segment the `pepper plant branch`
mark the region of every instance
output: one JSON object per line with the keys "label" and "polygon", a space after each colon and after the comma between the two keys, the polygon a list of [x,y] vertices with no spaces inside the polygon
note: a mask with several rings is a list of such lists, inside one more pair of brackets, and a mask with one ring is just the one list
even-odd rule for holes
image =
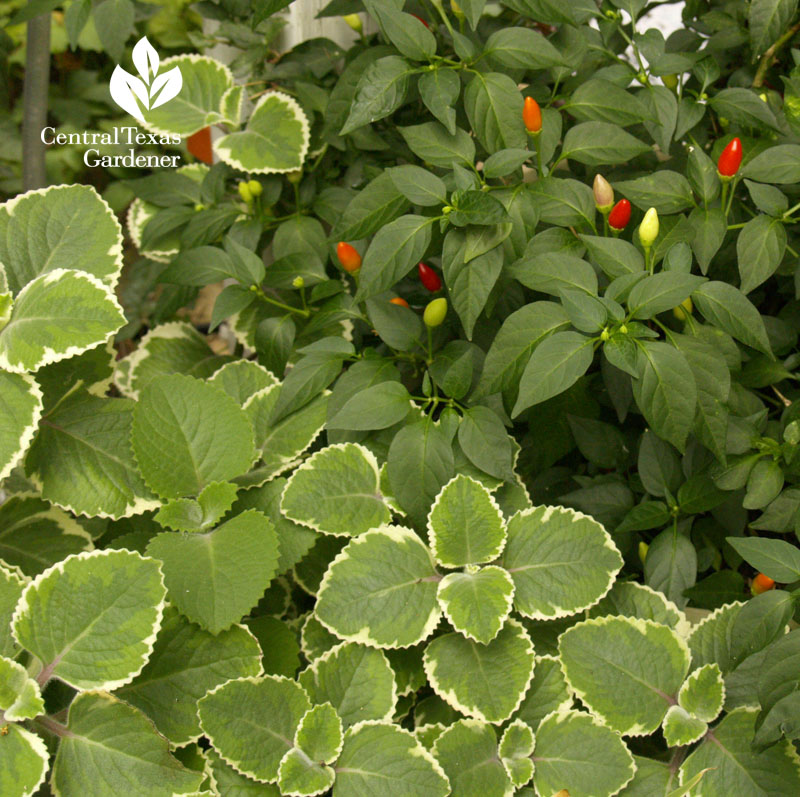
{"label": "pepper plant branch", "polygon": [[759,88],[763,85],[766,73],[771,64],[774,57],[779,50],[789,42],[800,29],[800,20],[791,27],[768,48],[762,56],[752,83],[752,88]]}

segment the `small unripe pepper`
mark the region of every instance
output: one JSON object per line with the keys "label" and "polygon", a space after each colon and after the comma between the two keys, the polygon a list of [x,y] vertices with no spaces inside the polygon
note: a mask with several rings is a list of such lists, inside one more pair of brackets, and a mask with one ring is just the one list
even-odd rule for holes
{"label": "small unripe pepper", "polygon": [[609,213],[608,221],[611,228],[620,233],[628,225],[631,215],[631,203],[626,199],[620,199]]}
{"label": "small unripe pepper", "polygon": [[717,167],[718,173],[722,179],[731,179],[739,170],[743,156],[741,140],[737,137],[732,139],[719,156]]}
{"label": "small unripe pepper", "polygon": [[441,280],[436,272],[425,264],[421,262],[418,265],[418,273],[420,280],[425,288],[432,293],[438,292],[442,286]]}
{"label": "small unripe pepper", "polygon": [[258,180],[252,179],[247,183],[252,196],[256,197],[260,196],[263,192],[263,186]]}
{"label": "small unripe pepper", "polygon": [[692,316],[693,308],[693,304],[690,296],[686,298],[681,304],[673,308],[673,314],[675,318],[681,321],[686,321],[691,314]]}
{"label": "small unripe pepper", "polygon": [[341,265],[348,273],[355,274],[361,269],[362,259],[356,248],[345,242],[339,242],[337,245],[337,257]]}
{"label": "small unripe pepper", "polygon": [[673,91],[677,88],[678,84],[678,76],[675,74],[668,74],[661,77],[664,86]]}
{"label": "small unripe pepper", "polygon": [[533,135],[537,135],[541,132],[542,126],[542,116],[540,107],[537,101],[531,97],[526,97],[524,102],[523,113],[523,121],[528,132]]}
{"label": "small unripe pepper", "polygon": [[344,16],[343,19],[349,27],[357,33],[361,33],[363,26],[362,21],[358,13],[353,13]]}
{"label": "small unripe pepper", "polygon": [[649,549],[649,545],[644,541],[640,541],[638,545],[638,554],[641,564],[644,566],[647,555]]}
{"label": "small unripe pepper", "polygon": [[297,289],[303,288],[305,285],[304,279],[300,274],[293,279],[292,286]]}
{"label": "small unripe pepper", "polygon": [[407,301],[401,297],[395,297],[390,300],[390,303],[407,308],[409,308],[409,305]]}
{"label": "small unripe pepper", "polygon": [[614,204],[614,192],[612,187],[602,175],[598,174],[594,177],[593,188],[593,192],[596,206],[599,211],[605,215],[610,212]]}
{"label": "small unripe pepper", "polygon": [[237,188],[238,192],[241,198],[248,204],[252,202],[253,196],[247,181],[239,181]]}
{"label": "small unripe pepper", "polygon": [[639,238],[642,245],[645,249],[649,249],[657,238],[659,230],[659,221],[656,209],[651,207],[646,213],[643,220],[640,225],[639,230]]}
{"label": "small unripe pepper", "polygon": [[753,579],[751,585],[751,591],[753,595],[758,595],[775,588],[775,581],[761,572],[759,572]]}
{"label": "small unripe pepper", "polygon": [[431,301],[426,307],[423,314],[423,320],[427,327],[436,327],[442,324],[445,319],[447,312],[447,300],[444,298],[438,298]]}

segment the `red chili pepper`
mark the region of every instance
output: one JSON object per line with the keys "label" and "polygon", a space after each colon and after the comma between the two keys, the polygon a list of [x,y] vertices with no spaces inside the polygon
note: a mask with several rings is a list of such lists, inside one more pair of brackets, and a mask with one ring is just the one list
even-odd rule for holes
{"label": "red chili pepper", "polygon": [[738,171],[740,167],[743,155],[741,140],[737,136],[726,146],[719,157],[717,166],[720,176],[725,177],[733,177]]}
{"label": "red chili pepper", "polygon": [[187,150],[197,159],[209,165],[213,165],[213,154],[211,140],[211,131],[210,127],[205,127],[190,136],[186,139]]}
{"label": "red chili pepper", "polygon": [[420,280],[427,290],[434,293],[441,290],[442,284],[441,280],[436,272],[425,264],[421,262],[418,265],[418,272]]}
{"label": "red chili pepper", "polygon": [[407,308],[409,308],[409,305],[407,301],[401,297],[395,297],[390,300],[390,303]]}
{"label": "red chili pepper", "polygon": [[426,28],[430,27],[426,20],[421,17],[418,15],[412,12],[411,15],[417,18]]}
{"label": "red chili pepper", "polygon": [[629,223],[631,216],[631,203],[626,199],[620,199],[614,206],[610,212],[608,218],[609,226],[616,231],[622,231]]}
{"label": "red chili pepper", "polygon": [[523,121],[527,130],[531,133],[536,134],[540,132],[542,128],[542,116],[540,107],[537,101],[531,97],[526,97],[524,102],[523,113]]}
{"label": "red chili pepper", "polygon": [[362,259],[356,248],[345,242],[339,242],[337,245],[337,256],[342,267],[351,274],[357,272],[360,268],[362,263]]}

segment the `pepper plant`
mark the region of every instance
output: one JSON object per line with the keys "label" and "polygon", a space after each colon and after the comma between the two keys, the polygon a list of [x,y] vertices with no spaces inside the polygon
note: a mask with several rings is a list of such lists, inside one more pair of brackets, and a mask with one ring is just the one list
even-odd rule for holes
{"label": "pepper plant", "polygon": [[[387,795],[720,795],[790,795],[799,791],[800,511],[797,270],[800,209],[800,23],[795,2],[687,3],[683,28],[666,39],[647,23],[645,3],[335,0],[321,14],[359,33],[351,48],[316,38],[282,54],[268,51],[284,3],[204,3],[197,7],[220,27],[162,62],[183,74],[181,95],[144,115],[147,130],[187,141],[187,163],[175,171],[109,176],[104,193],[135,195],[122,221],[91,186],[58,186],[17,195],[0,207],[0,380],[2,384],[0,546],[0,791],[4,795]],[[221,40],[240,50],[229,66],[201,51]]]}

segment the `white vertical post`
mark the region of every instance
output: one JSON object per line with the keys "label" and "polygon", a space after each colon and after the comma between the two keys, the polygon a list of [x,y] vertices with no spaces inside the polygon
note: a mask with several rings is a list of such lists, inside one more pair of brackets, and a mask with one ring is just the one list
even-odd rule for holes
{"label": "white vertical post", "polygon": [[[344,47],[348,47],[358,37],[340,17],[328,17],[316,20],[316,15],[328,4],[329,0],[295,0],[287,9],[288,15],[288,23],[282,32],[281,49],[288,50],[307,39],[325,37]],[[367,23],[366,14],[362,14],[362,22]]]}

